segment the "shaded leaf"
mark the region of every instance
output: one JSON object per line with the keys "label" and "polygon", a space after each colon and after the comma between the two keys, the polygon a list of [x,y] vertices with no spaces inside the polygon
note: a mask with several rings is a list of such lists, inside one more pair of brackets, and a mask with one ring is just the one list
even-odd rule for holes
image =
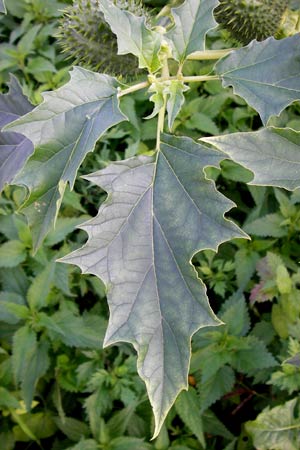
{"label": "shaded leaf", "polygon": [[16,266],[26,260],[27,254],[25,245],[21,242],[17,240],[12,240],[5,243],[0,246],[0,267],[10,268]]}
{"label": "shaded leaf", "polygon": [[70,447],[69,446],[67,450],[99,450],[99,447],[96,441],[92,439],[84,439],[77,443],[75,446]]}
{"label": "shaded leaf", "polygon": [[300,368],[300,353],[297,354],[289,358],[284,361],[285,364],[289,364],[297,367]]}
{"label": "shaded leaf", "polygon": [[[33,152],[33,145],[31,141],[19,133],[11,132],[6,132],[0,131],[0,191],[2,190],[5,184],[10,183],[23,166],[28,158]],[[33,106],[23,94],[21,87],[15,77],[11,75],[9,86],[9,90],[7,94],[0,94],[0,130],[7,124],[15,120],[24,115],[33,109]],[[1,11],[1,3],[0,5],[0,13]]]}
{"label": "shaded leaf", "polygon": [[189,391],[184,391],[180,394],[175,403],[175,408],[182,421],[184,422],[191,431],[197,438],[203,447],[205,447],[205,440],[203,431],[203,427],[200,409],[200,400],[197,395],[194,389],[190,388]]}
{"label": "shaded leaf", "polygon": [[73,187],[78,169],[87,153],[93,150],[96,142],[105,131],[115,124],[125,119],[118,107],[116,80],[106,75],[100,75],[81,68],[75,67],[71,73],[71,80],[56,91],[43,93],[44,101],[30,113],[6,128],[23,134],[30,137],[35,147],[35,152],[15,179],[14,183],[28,187],[29,195],[22,210],[26,215],[32,229],[33,239],[35,249],[39,246],[48,232],[54,225],[65,188],[68,182]]}
{"label": "shaded leaf", "polygon": [[155,437],[157,436],[164,419],[179,392],[187,387],[191,336],[202,327],[219,323],[209,306],[204,286],[199,280],[190,260],[196,251],[209,248],[216,249],[220,243],[235,237],[244,237],[243,233],[231,222],[224,218],[224,213],[234,204],[217,192],[213,182],[205,178],[203,169],[207,166],[218,166],[223,155],[198,144],[188,138],[179,138],[163,135],[160,150],[155,158],[142,156],[115,163],[103,170],[91,175],[87,178],[108,191],[108,198],[95,218],[80,227],[89,233],[89,240],[85,246],[62,259],[63,262],[77,264],[84,273],[95,274],[106,283],[111,315],[104,342],[105,346],[121,341],[132,342],[138,353],[138,372],[145,382],[156,419]]}
{"label": "shaded leaf", "polygon": [[282,110],[293,102],[300,99],[300,61],[299,57],[300,43],[300,34],[295,35],[281,40],[275,40],[273,36],[261,42],[254,40],[247,46],[233,51],[226,57],[218,62],[215,67],[217,72],[222,78],[224,87],[232,86],[235,93],[239,95],[246,100],[248,104],[258,111],[264,124],[266,124],[272,115],[279,115]]}
{"label": "shaded leaf", "polygon": [[222,436],[226,438],[227,439],[233,439],[234,436],[232,434],[211,410],[207,410],[202,414],[202,418],[205,432],[213,435]]}
{"label": "shaded leaf", "polygon": [[174,26],[166,35],[174,51],[173,55],[175,59],[181,63],[185,60],[187,56],[196,51],[205,50],[205,38],[208,31],[216,27],[217,23],[214,18],[213,11],[218,4],[218,0],[186,0],[182,5],[176,8],[171,9],[174,20]]}
{"label": "shaded leaf", "polygon": [[265,344],[254,336],[248,336],[242,340],[240,340],[238,348],[236,348],[235,352],[232,352],[231,359],[231,364],[233,368],[240,372],[248,374],[253,374],[258,370],[278,365],[278,362],[276,360],[268,350]]}
{"label": "shaded leaf", "polygon": [[52,261],[35,277],[27,292],[27,300],[29,305],[31,309],[35,309],[38,310],[46,306],[47,306],[47,298],[50,292],[51,287],[53,283],[55,272],[55,262]]}
{"label": "shaded leaf", "polygon": [[13,427],[13,432],[16,440],[18,441],[27,442],[31,441],[34,435],[38,439],[44,439],[49,437],[53,435],[57,429],[50,412],[39,412],[34,414],[27,414],[20,417],[22,422],[31,433],[29,433],[33,436],[30,436],[24,432],[23,428],[19,425]]}
{"label": "shaded leaf", "polygon": [[24,305],[25,305],[25,301],[23,297],[20,295],[16,293],[10,292],[5,292],[5,291],[0,293],[0,320],[10,324],[16,324],[20,320],[20,316],[16,315],[14,311],[9,309],[9,307],[12,304],[20,306],[22,306],[27,309]]}
{"label": "shaded leaf", "polygon": [[217,371],[214,376],[207,380],[198,387],[198,390],[200,394],[201,406],[201,411],[205,410],[218,400],[224,395],[232,390],[235,382],[235,376],[234,372],[230,366],[224,366]]}
{"label": "shaded leaf", "polygon": [[255,132],[237,133],[200,139],[203,141],[210,143],[220,150],[225,152],[235,161],[253,172],[254,176],[250,184],[266,186],[276,186],[288,189],[293,190],[300,186],[300,178],[299,174],[300,162],[300,132],[287,128],[282,128],[268,127]]}
{"label": "shaded leaf", "polygon": [[138,438],[132,437],[122,436],[124,437],[119,437],[112,440],[109,445],[108,449],[111,450],[151,450],[153,449],[152,445],[149,444],[144,442],[143,440]]}
{"label": "shaded leaf", "polygon": [[269,407],[262,411],[254,421],[248,421],[246,424],[246,431],[251,435],[255,447],[264,450],[296,450],[299,448],[300,436],[300,417],[294,418],[294,412],[297,401],[297,397],[282,405],[270,409]]}
{"label": "shaded leaf", "polygon": [[86,437],[90,434],[89,429],[87,425],[83,422],[78,420],[71,417],[64,417],[63,421],[60,417],[53,417],[53,419],[58,428],[71,440],[76,442],[79,441],[82,437]]}
{"label": "shaded leaf", "polygon": [[218,315],[221,320],[225,323],[227,333],[236,336],[245,336],[248,332],[250,328],[250,319],[245,299],[243,296],[237,299],[235,295],[226,301],[222,306],[221,310]]}
{"label": "shaded leaf", "polygon": [[101,0],[100,7],[106,20],[110,26],[113,32],[117,36],[118,48],[118,54],[122,55],[131,53],[139,59],[139,68],[147,68],[151,72],[155,72],[161,66],[158,55],[161,44],[161,35],[158,33],[149,29],[146,25],[145,21],[145,17],[138,17],[127,11],[119,9],[111,0]]}

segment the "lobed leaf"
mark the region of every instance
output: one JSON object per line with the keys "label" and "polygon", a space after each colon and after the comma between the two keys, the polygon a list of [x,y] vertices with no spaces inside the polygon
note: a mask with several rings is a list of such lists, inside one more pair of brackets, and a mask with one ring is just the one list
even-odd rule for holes
{"label": "lobed leaf", "polygon": [[259,113],[264,124],[266,124],[272,115],[279,115],[282,110],[293,102],[300,99],[300,60],[299,56],[300,46],[300,36],[299,33],[293,36],[279,40],[275,40],[273,36],[261,42],[253,41],[245,47],[233,51],[226,57],[218,62],[215,67],[216,71],[222,78],[224,87],[232,86],[235,93],[239,95],[246,100],[248,104],[254,108]]}
{"label": "lobed leaf", "polygon": [[44,102],[30,113],[5,128],[23,134],[31,139],[35,147],[35,152],[14,180],[14,183],[27,187],[29,194],[22,210],[27,217],[32,230],[34,248],[37,249],[55,222],[65,188],[68,182],[73,187],[78,169],[87,153],[93,150],[98,139],[107,129],[125,119],[118,106],[116,80],[110,76],[94,73],[76,66],[71,73],[71,80],[56,91],[43,93]]}
{"label": "lobed leaf", "polygon": [[[19,133],[11,132],[0,132],[0,191],[3,189],[4,185],[11,182],[15,176],[24,165],[29,156],[33,153],[33,145],[31,141]],[[12,74],[9,85],[9,92],[6,94],[0,94],[0,130],[7,124],[13,121],[29,112],[33,109],[33,106],[23,94],[21,87],[15,77]],[[1,3],[0,5],[0,13],[1,11]]]}
{"label": "lobed leaf", "polygon": [[202,138],[201,140],[210,144],[229,155],[231,159],[242,165],[253,172],[254,176],[252,180],[249,184],[265,186],[275,186],[282,187],[289,190],[293,190],[300,186],[300,132],[289,128],[282,128],[269,127],[253,132],[244,132],[206,138]]}
{"label": "lobed leaf", "polygon": [[218,0],[186,0],[183,4],[176,8],[171,9],[174,21],[174,27],[165,35],[173,49],[173,55],[175,59],[181,63],[183,63],[187,56],[196,51],[205,50],[205,38],[208,31],[216,27],[217,23],[214,18],[213,13],[214,8],[219,4]]}
{"label": "lobed leaf", "polygon": [[161,64],[158,55],[161,45],[161,35],[158,33],[149,29],[146,25],[145,21],[145,17],[138,17],[127,11],[120,9],[110,0],[101,0],[100,4],[100,8],[104,15],[105,19],[110,26],[113,33],[117,36],[118,48],[118,54],[122,55],[131,53],[139,59],[139,68],[148,68],[149,72],[155,72],[160,68]]}
{"label": "lobed leaf", "polygon": [[96,275],[104,281],[107,287],[110,312],[109,324],[104,342],[105,346],[121,341],[132,343],[138,353],[138,372],[146,384],[156,421],[154,436],[158,435],[161,426],[178,393],[187,387],[191,337],[199,328],[220,323],[209,306],[204,286],[190,262],[196,251],[209,248],[216,250],[219,244],[234,237],[246,237],[235,224],[224,218],[224,213],[232,207],[233,203],[218,193],[213,182],[205,178],[204,171],[205,166],[217,166],[223,158],[222,154],[198,144],[188,138],[180,138],[163,135],[160,150],[155,157],[140,156],[116,163],[86,178],[108,191],[108,197],[95,218],[79,227],[88,232],[89,240],[85,246],[63,258],[63,262],[77,264],[83,272]]}

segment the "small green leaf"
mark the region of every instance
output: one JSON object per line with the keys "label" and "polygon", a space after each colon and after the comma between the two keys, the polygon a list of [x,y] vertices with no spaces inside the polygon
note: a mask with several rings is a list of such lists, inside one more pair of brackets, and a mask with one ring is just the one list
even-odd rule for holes
{"label": "small green leaf", "polygon": [[299,174],[300,160],[300,132],[287,128],[282,128],[268,127],[255,132],[237,133],[200,139],[203,141],[210,143],[220,150],[225,152],[235,161],[253,172],[254,177],[249,184],[265,186],[275,186],[282,187],[289,190],[293,190],[300,186],[300,178]]}
{"label": "small green leaf", "polygon": [[284,218],[280,215],[282,214],[275,213],[271,214],[268,214],[246,224],[243,228],[247,233],[257,236],[264,237],[272,237],[277,238],[286,236],[288,232],[287,228],[283,226]]}
{"label": "small green leaf", "polygon": [[[2,321],[11,324],[16,324],[22,318],[26,318],[29,312],[28,308],[25,306],[25,302],[23,297],[17,293],[9,292],[0,292],[0,321]],[[26,310],[26,316],[24,315]]]}
{"label": "small green leaf", "polygon": [[248,104],[258,111],[265,125],[272,115],[279,115],[282,110],[293,102],[300,99],[300,61],[299,57],[300,39],[299,32],[293,36],[281,40],[277,40],[271,37],[261,42],[254,40],[247,46],[233,51],[226,57],[217,63],[215,67],[217,73],[221,75],[224,87],[233,86],[234,92],[246,100]]}
{"label": "small green leaf", "polygon": [[174,20],[174,26],[166,35],[173,49],[175,59],[181,63],[185,60],[187,56],[196,51],[200,51],[205,49],[205,38],[208,31],[216,27],[217,23],[214,18],[213,11],[218,4],[218,0],[186,0],[182,5],[171,10]]}
{"label": "small green leaf", "polygon": [[58,218],[54,229],[50,231],[45,240],[45,245],[50,246],[50,247],[64,240],[67,235],[76,229],[77,226],[85,220],[86,220],[90,217],[87,215],[83,215],[78,217],[62,217]]}
{"label": "small green leaf", "polygon": [[224,366],[217,371],[211,378],[202,383],[198,386],[198,390],[200,394],[201,406],[201,411],[204,411],[223,396],[232,390],[235,382],[235,376],[234,372],[232,368],[228,366]]}
{"label": "small green leaf", "polygon": [[47,306],[47,298],[50,292],[50,290],[54,280],[55,268],[56,263],[52,261],[35,277],[31,285],[28,290],[27,295],[27,300],[30,308],[34,310],[38,310],[46,306]]}
{"label": "small green leaf", "polygon": [[89,429],[87,425],[83,422],[73,418],[69,417],[64,417],[63,421],[60,417],[53,417],[53,419],[58,428],[71,440],[76,442],[83,438],[83,437],[87,437],[89,434]]}
{"label": "small green leaf", "polygon": [[269,407],[262,411],[254,421],[248,421],[246,424],[246,430],[250,435],[252,437],[254,446],[262,450],[296,450],[299,448],[300,436],[300,417],[295,418],[294,413],[297,401],[297,397],[281,405],[270,409]]}
{"label": "small green leaf", "polygon": [[258,370],[276,366],[279,364],[276,360],[268,350],[265,344],[254,336],[248,336],[241,340],[240,340],[234,352],[232,352],[231,359],[231,364],[233,368],[240,372],[248,374],[254,374]]}
{"label": "small green leaf", "polygon": [[15,184],[23,185],[28,188],[29,194],[22,210],[28,218],[28,222],[32,229],[34,249],[37,249],[50,229],[53,228],[67,182],[73,188],[78,168],[88,152],[93,150],[96,142],[107,129],[125,119],[118,107],[116,80],[106,75],[100,75],[81,68],[75,67],[71,73],[71,80],[56,91],[44,93],[44,102],[37,107],[31,112],[5,128],[29,136],[35,147],[35,152],[27,162],[14,180]]}
{"label": "small green leaf", "polygon": [[131,53],[139,59],[139,68],[148,68],[149,72],[154,72],[159,69],[161,64],[158,55],[161,44],[161,35],[158,33],[149,29],[146,25],[144,17],[138,17],[127,11],[119,9],[111,0],[101,0],[100,4],[99,4],[106,20],[110,26],[114,34],[116,34],[118,43],[118,54],[122,55]]}
{"label": "small green leaf", "polygon": [[168,116],[168,126],[170,131],[172,130],[175,119],[180,111],[183,104],[185,100],[183,93],[187,91],[190,88],[181,81],[173,80],[175,81],[171,81],[168,87],[168,97],[166,105]]}
{"label": "small green leaf", "polygon": [[8,390],[1,386],[0,387],[0,409],[18,409],[19,405],[19,402],[14,395],[9,392]]}
{"label": "small green leaf", "polygon": [[0,248],[0,267],[9,268],[14,267],[25,261],[27,254],[25,245],[21,242],[16,240],[12,240],[1,245]]}
{"label": "small green leaf", "polygon": [[151,444],[145,443],[142,439],[134,438],[136,437],[132,437],[122,436],[124,437],[119,437],[114,439],[109,443],[108,450],[153,450],[153,448]]}
{"label": "small green leaf", "polygon": [[67,450],[99,450],[99,447],[96,441],[92,439],[83,439],[75,445],[71,447],[68,447]]}
{"label": "small green leaf", "polygon": [[277,267],[276,276],[276,282],[278,289],[281,294],[287,294],[291,293],[292,287],[292,281],[286,268],[284,265],[280,265]]}
{"label": "small green leaf", "polygon": [[38,439],[45,439],[53,435],[57,430],[57,428],[53,420],[52,416],[50,412],[39,412],[34,414],[27,414],[19,416],[15,415],[20,418],[19,419],[26,427],[31,432],[31,436],[25,433],[21,426],[19,425],[13,427],[13,431],[15,439],[22,442],[28,442],[32,440],[34,435]]}
{"label": "small green leaf", "polygon": [[190,388],[189,391],[184,391],[180,394],[175,403],[175,408],[180,418],[197,438],[202,446],[205,448],[205,440],[204,436],[202,420],[200,410],[200,400],[197,395],[194,389]]}
{"label": "small green leaf", "polygon": [[39,378],[43,376],[47,370],[49,365],[48,349],[50,345],[45,341],[37,342],[37,338],[36,334],[32,329],[25,325],[16,332],[13,339],[13,347],[12,360],[15,380],[17,384],[21,384],[22,395],[24,399],[27,410],[30,410],[36,384]]}
{"label": "small green leaf", "polygon": [[244,296],[237,299],[234,295],[233,297],[228,299],[222,306],[221,310],[219,313],[219,317],[225,324],[227,333],[236,336],[245,336],[250,328],[250,320],[247,306]]}

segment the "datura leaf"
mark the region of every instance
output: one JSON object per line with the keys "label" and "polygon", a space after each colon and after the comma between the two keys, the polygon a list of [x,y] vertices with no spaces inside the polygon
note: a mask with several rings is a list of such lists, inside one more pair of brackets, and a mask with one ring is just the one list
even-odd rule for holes
{"label": "datura leaf", "polygon": [[110,319],[104,342],[105,346],[122,341],[132,343],[138,354],[138,372],[146,384],[156,423],[154,437],[158,435],[162,423],[180,391],[187,388],[187,378],[190,360],[191,336],[202,327],[220,324],[209,305],[205,288],[191,263],[191,259],[197,251],[210,248],[216,250],[219,244],[232,238],[245,236],[234,223],[224,218],[224,213],[235,205],[216,190],[214,183],[206,178],[203,169],[207,166],[218,166],[224,155],[196,143],[190,139],[163,135],[159,152],[153,157],[141,156],[114,163],[108,167],[87,177],[91,181],[107,191],[109,196],[101,207],[97,216],[79,227],[88,232],[89,238],[85,246],[65,257],[61,261],[78,265],[84,273],[91,273],[101,278],[106,285],[110,312]]}
{"label": "datura leaf", "polygon": [[4,0],[0,0],[0,13],[2,13],[6,14],[6,9],[5,5]]}
{"label": "datura leaf", "polygon": [[54,225],[65,188],[68,182],[72,188],[76,177],[77,171],[87,153],[93,150],[96,142],[107,129],[125,119],[118,107],[116,80],[110,76],[102,75],[77,67],[71,73],[71,80],[56,91],[43,93],[44,101],[31,112],[5,128],[20,133],[30,138],[36,148],[34,153],[14,180],[15,184],[26,186],[30,192],[22,210],[28,218],[28,222],[32,229],[33,241],[35,249],[39,246],[48,232]]}
{"label": "datura leaf", "polygon": [[111,0],[101,0],[100,4],[100,8],[104,15],[105,19],[110,26],[113,33],[117,36],[118,48],[118,54],[122,55],[131,53],[139,59],[139,68],[148,68],[150,73],[154,72],[160,68],[161,64],[158,55],[161,44],[161,36],[159,33],[149,29],[146,25],[145,21],[145,17],[138,17],[127,11],[119,9]]}
{"label": "datura leaf", "polygon": [[206,138],[200,140],[209,143],[229,155],[231,159],[245,167],[253,172],[254,177],[249,184],[268,186],[275,186],[282,187],[289,190],[293,190],[300,187],[300,132],[287,128],[282,128],[268,127],[255,132],[244,132]]}
{"label": "datura leaf", "polygon": [[276,40],[272,37],[261,42],[253,41],[247,46],[231,52],[227,57],[219,61],[215,67],[216,71],[222,78],[224,87],[232,86],[235,93],[242,97],[259,113],[264,124],[266,124],[272,115],[279,115],[282,110],[293,102],[300,99],[300,36],[299,33],[293,36],[280,40]]}
{"label": "datura leaf", "polygon": [[[22,135],[14,132],[0,132],[0,192],[6,183],[10,183],[18,172],[23,166],[25,162],[32,153],[33,151],[33,145],[31,141]],[[21,87],[15,77],[11,76],[9,87],[9,92],[6,94],[0,94],[0,130],[7,124],[15,120],[24,115],[33,109],[33,106],[23,94]]]}
{"label": "datura leaf", "polygon": [[277,406],[271,409],[267,408],[253,421],[248,421],[246,424],[246,430],[252,437],[254,447],[263,450],[296,450],[299,448],[300,436],[300,417],[294,417],[294,411],[296,410],[297,398],[295,398],[282,405]]}
{"label": "datura leaf", "polygon": [[213,13],[214,8],[219,4],[218,0],[186,0],[182,5],[176,8],[171,9],[174,21],[174,27],[165,35],[169,42],[173,50],[173,55],[175,59],[181,63],[185,60],[187,56],[196,51],[200,51],[205,50],[205,38],[208,31],[216,27],[217,23],[214,18]]}

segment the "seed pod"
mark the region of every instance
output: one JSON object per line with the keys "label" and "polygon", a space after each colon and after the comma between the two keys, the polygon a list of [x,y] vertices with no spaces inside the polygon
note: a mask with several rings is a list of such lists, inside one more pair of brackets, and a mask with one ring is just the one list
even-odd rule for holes
{"label": "seed pod", "polygon": [[[101,0],[74,0],[73,5],[65,9],[59,23],[59,30],[56,37],[62,49],[74,63],[96,71],[99,71],[113,75],[119,75],[128,76],[138,73],[137,60],[133,55],[117,55],[117,40],[109,26],[105,21],[104,16],[100,9]],[[120,8],[131,12],[136,15],[150,17],[148,10],[142,4],[140,0],[116,0],[114,3]]]}
{"label": "seed pod", "polygon": [[214,14],[217,21],[224,28],[230,32],[231,36],[246,46],[251,40],[256,39],[259,41],[266,39],[267,37],[276,35],[281,23],[285,11],[288,5],[288,0],[220,0],[219,6],[215,9]]}

